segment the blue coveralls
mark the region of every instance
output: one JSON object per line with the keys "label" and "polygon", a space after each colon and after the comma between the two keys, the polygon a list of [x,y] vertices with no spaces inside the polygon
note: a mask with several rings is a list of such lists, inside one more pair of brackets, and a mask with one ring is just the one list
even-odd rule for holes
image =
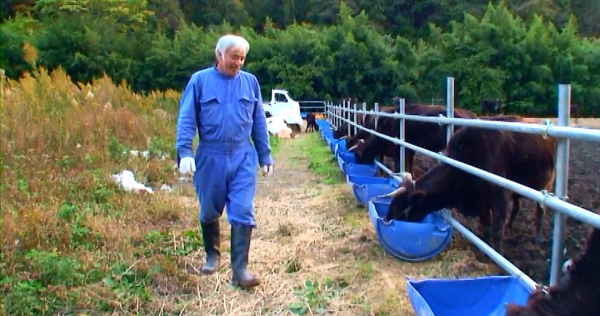
{"label": "blue coveralls", "polygon": [[183,93],[180,105],[176,143],[179,159],[193,156],[192,143],[198,129],[200,140],[195,156],[196,170],[193,183],[200,202],[200,222],[211,223],[217,221],[226,205],[229,224],[233,223],[256,227],[254,203],[258,166],[273,165],[266,122],[258,80],[254,75],[241,70],[233,77],[225,75],[214,66],[193,74]]}

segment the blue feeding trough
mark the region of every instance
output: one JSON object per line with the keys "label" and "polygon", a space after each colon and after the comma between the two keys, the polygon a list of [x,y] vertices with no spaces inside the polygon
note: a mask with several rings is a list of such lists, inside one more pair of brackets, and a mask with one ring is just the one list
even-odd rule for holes
{"label": "blue feeding trough", "polygon": [[341,152],[336,155],[336,156],[338,163],[338,164],[343,171],[343,164],[356,164],[356,160],[354,154],[349,152]]}
{"label": "blue feeding trough", "polygon": [[378,171],[378,167],[376,165],[372,164],[360,164],[348,163],[344,163],[342,166],[342,172],[346,175],[360,175],[374,177],[376,176]]}
{"label": "blue feeding trough", "polygon": [[319,125],[319,130],[322,132],[320,133],[324,132],[328,132],[333,133],[333,130],[329,124],[325,125]]}
{"label": "blue feeding trough", "polygon": [[378,167],[374,164],[358,164],[355,159],[354,154],[350,152],[341,152],[337,154],[338,166],[339,164],[340,168],[345,175],[359,175],[373,177],[377,175]]}
{"label": "blue feeding trough", "polygon": [[388,213],[391,202],[391,198],[384,198],[378,197],[368,202],[369,214],[373,225],[380,243],[386,252],[398,259],[411,262],[418,262],[427,260],[437,255],[451,242],[453,229],[451,225],[445,221],[438,212],[429,214],[421,223],[400,221],[394,220],[387,224],[381,219]]}
{"label": "blue feeding trough", "polygon": [[325,119],[317,119],[315,120],[320,129],[330,128],[330,126],[329,122]]}
{"label": "blue feeding trough", "polygon": [[336,156],[339,152],[343,152],[347,151],[346,146],[347,142],[346,139],[340,139],[336,144],[334,150],[334,154],[336,154]]}
{"label": "blue feeding trough", "polygon": [[333,139],[333,135],[331,134],[324,133],[322,134],[323,136],[323,140],[329,145]]}
{"label": "blue feeding trough", "polygon": [[375,177],[358,175],[346,175],[347,183],[351,186],[357,202],[361,205],[366,205],[372,198],[389,193],[395,190],[400,186],[401,182],[394,178]]}
{"label": "blue feeding trough", "polygon": [[505,316],[505,303],[525,304],[530,292],[518,279],[512,276],[488,276],[486,277],[459,279],[439,279],[407,280],[407,289],[411,303],[417,316],[476,316]]}
{"label": "blue feeding trough", "polygon": [[330,148],[333,154],[335,155],[336,153],[337,148],[338,148],[340,143],[343,143],[345,147],[345,139],[332,139],[331,143],[329,143]]}

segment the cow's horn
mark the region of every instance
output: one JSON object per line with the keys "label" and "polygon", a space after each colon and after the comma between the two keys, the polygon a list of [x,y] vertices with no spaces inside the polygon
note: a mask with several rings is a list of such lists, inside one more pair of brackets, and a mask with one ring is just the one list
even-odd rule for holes
{"label": "cow's horn", "polygon": [[403,179],[408,180],[406,181],[410,181],[414,180],[412,178],[412,174],[409,172],[403,172],[402,175]]}
{"label": "cow's horn", "polygon": [[383,195],[378,196],[382,198],[389,197],[394,197],[405,192],[406,190],[406,188],[405,187],[401,187],[396,190],[390,193]]}
{"label": "cow's horn", "polygon": [[358,148],[358,145],[354,145],[348,149],[348,152],[351,152],[357,148]]}

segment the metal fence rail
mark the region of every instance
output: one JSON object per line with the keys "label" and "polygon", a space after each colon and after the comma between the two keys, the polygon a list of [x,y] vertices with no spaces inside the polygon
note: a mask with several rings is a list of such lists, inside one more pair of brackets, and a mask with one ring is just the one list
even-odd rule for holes
{"label": "metal fence rail", "polygon": [[327,102],[325,101],[298,101],[300,105],[300,111],[303,112],[321,113],[325,113],[327,108]]}
{"label": "metal fence rail", "polygon": [[[522,195],[556,211],[554,215],[555,221],[554,225],[550,284],[556,284],[560,275],[561,260],[564,247],[564,230],[565,216],[569,216],[600,229],[600,215],[590,211],[566,202],[567,191],[569,149],[569,138],[584,141],[600,142],[600,131],[591,129],[569,127],[570,96],[571,90],[570,85],[559,85],[558,115],[557,126],[550,123],[540,124],[488,121],[480,119],[463,119],[453,118],[454,108],[454,78],[449,77],[447,81],[447,115],[438,117],[428,117],[416,115],[406,115],[404,98],[400,102],[399,113],[392,114],[379,112],[377,103],[374,110],[366,111],[364,103],[362,111],[358,110],[355,103],[352,110],[349,103],[335,106],[331,103],[326,104],[326,111],[330,124],[338,128],[343,122],[348,123],[348,134],[353,126],[355,132],[360,129],[389,141],[400,146],[400,171],[404,172],[404,152],[407,148],[438,160],[512,191]],[[558,138],[556,164],[555,194],[543,191],[538,191],[480,169],[411,144],[404,140],[404,130],[405,120],[413,120],[448,125],[447,142],[452,137],[454,125],[468,126],[541,135]],[[451,217],[449,212],[445,211],[444,216],[449,222],[454,227],[508,272],[520,279],[526,287],[533,289],[536,283],[529,277],[465,227]],[[385,135],[364,127],[357,122],[358,113],[395,118],[400,120],[399,139]],[[395,175],[376,160],[376,164],[388,174]],[[353,114],[353,120],[348,119]]]}

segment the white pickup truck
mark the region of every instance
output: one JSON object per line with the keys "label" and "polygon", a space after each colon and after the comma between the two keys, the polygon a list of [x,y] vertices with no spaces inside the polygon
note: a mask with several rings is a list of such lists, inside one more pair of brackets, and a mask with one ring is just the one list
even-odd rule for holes
{"label": "white pickup truck", "polygon": [[303,119],[301,115],[299,102],[292,99],[287,90],[277,89],[273,89],[271,92],[271,100],[267,103],[263,103],[264,111],[267,117],[274,116],[282,118],[286,124],[292,129],[293,134],[300,133],[303,125]]}

